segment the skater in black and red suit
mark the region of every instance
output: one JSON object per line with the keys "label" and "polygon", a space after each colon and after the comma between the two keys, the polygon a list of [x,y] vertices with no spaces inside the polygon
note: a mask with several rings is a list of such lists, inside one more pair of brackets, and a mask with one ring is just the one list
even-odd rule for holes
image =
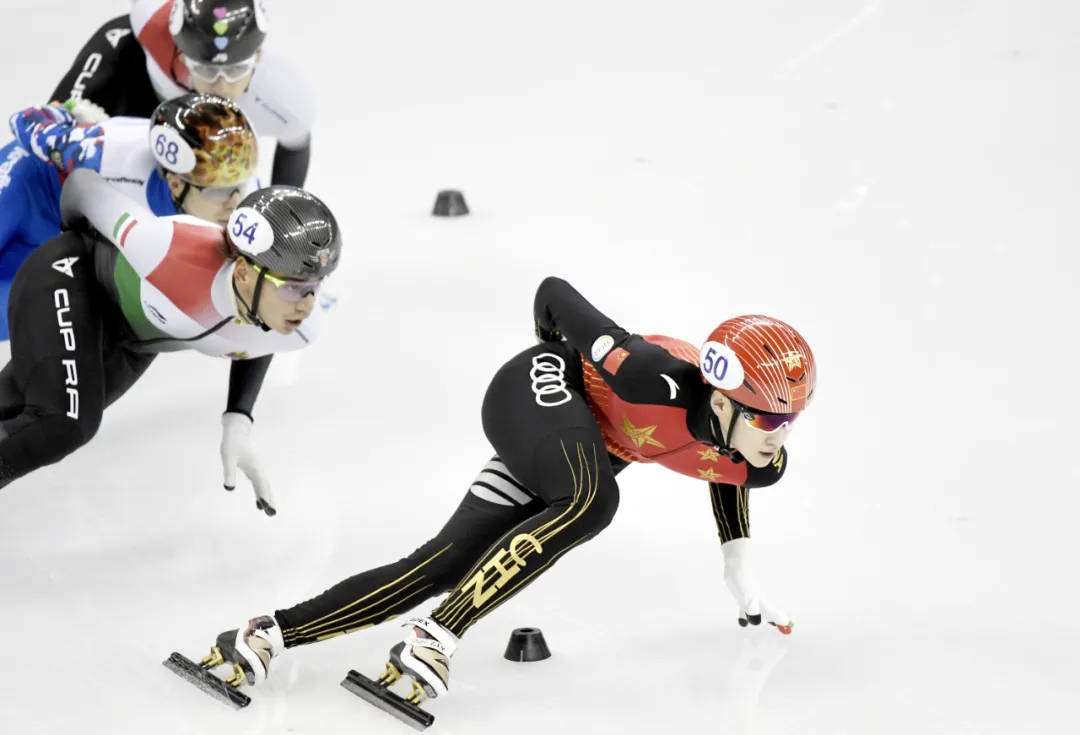
{"label": "skater in black and red suit", "polygon": [[620,501],[616,475],[632,462],[653,462],[707,483],[725,557],[725,580],[739,604],[741,625],[767,622],[790,634],[793,622],[761,596],[747,562],[749,538],[747,491],[777,483],[787,468],[786,440],[793,423],[812,398],[815,381],[814,357],[804,339],[786,323],[764,316],[742,316],[722,322],[699,350],[675,338],[631,334],[600,312],[564,280],[551,277],[540,283],[533,310],[540,343],[515,356],[494,375],[481,408],[484,431],[496,450],[442,530],[407,557],[351,577],[311,600],[251,620],[244,628],[224,633],[217,639],[222,658],[234,664],[233,686],[265,680],[271,660],[287,649],[385,622],[437,594],[450,592],[429,617],[410,620],[408,637],[391,652],[391,668],[414,679],[413,703],[447,693],[450,658],[463,634],[478,620],[517,593],[569,551],[600,533],[611,522]]}

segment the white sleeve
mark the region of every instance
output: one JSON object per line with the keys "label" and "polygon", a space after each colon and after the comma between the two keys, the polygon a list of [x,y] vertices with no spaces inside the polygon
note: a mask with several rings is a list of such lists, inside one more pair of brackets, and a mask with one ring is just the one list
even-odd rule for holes
{"label": "white sleeve", "polygon": [[[156,93],[162,100],[166,100],[181,96],[189,91],[177,84],[166,71],[160,67],[154,57],[147,49],[143,47],[148,75]],[[134,34],[139,40],[140,46],[144,41],[141,37],[146,25],[163,6],[170,4],[170,0],[132,0],[132,7],[129,16]]]}
{"label": "white sleeve", "polygon": [[303,146],[309,138],[316,111],[316,98],[312,86],[296,66],[287,59],[264,48],[263,56],[257,67],[248,91],[241,97],[241,104],[259,135],[268,135],[276,138],[280,146],[287,148],[298,148]]}
{"label": "white sleeve", "polygon": [[137,37],[145,25],[151,18],[168,0],[131,0],[131,9],[129,13],[129,17],[134,32]]}
{"label": "white sleeve", "polygon": [[174,230],[172,221],[156,217],[145,205],[126,196],[111,186],[96,172],[86,169],[77,169],[68,176],[62,190],[60,205],[62,222],[67,226],[83,217],[106,239],[113,243],[140,276],[147,277],[166,256],[172,241]]}
{"label": "white sleeve", "polygon": [[101,161],[100,172],[105,179],[112,181],[118,179],[124,184],[127,180],[138,181],[140,190],[157,163],[150,152],[149,139],[149,121],[145,118],[123,117],[111,117],[100,124],[102,129],[104,142]]}

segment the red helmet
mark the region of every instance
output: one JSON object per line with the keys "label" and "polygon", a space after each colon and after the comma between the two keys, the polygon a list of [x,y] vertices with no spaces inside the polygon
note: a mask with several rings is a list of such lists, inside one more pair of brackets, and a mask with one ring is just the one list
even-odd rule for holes
{"label": "red helmet", "polygon": [[782,321],[762,315],[744,315],[727,320],[714,329],[701,349],[700,368],[705,379],[739,404],[758,411],[770,413],[793,413],[801,411],[810,403],[815,389],[816,371],[813,354],[805,340],[794,328]]}

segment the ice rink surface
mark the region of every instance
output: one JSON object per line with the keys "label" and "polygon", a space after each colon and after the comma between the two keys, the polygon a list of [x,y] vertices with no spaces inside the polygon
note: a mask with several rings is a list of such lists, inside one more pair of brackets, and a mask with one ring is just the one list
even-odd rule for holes
{"label": "ice rink surface", "polygon": [[[257,443],[270,462],[280,512],[273,520],[256,513],[249,486],[223,492],[217,448],[229,366],[194,354],[166,354],[107,416],[89,447],[0,491],[0,732],[7,734],[404,733],[409,730],[337,686],[348,668],[376,674],[400,633],[393,623],[286,653],[245,712],[232,712],[167,672],[160,663],[172,649],[202,656],[217,632],[309,597],[352,573],[402,557],[439,528],[489,455],[478,408],[490,375],[531,340],[533,291],[544,275],[560,274],[629,330],[700,341],[723,318],[767,312],[797,325],[817,353],[820,390],[789,441],[790,468],[782,484],[753,492],[751,518],[761,584],[795,620],[794,635],[737,627],[705,486],[657,467],[633,467],[620,476],[621,508],[612,525],[470,631],[453,660],[451,695],[430,704],[437,734],[613,733],[1014,735],[1080,732],[1078,601],[1077,326],[1080,7],[1046,0],[731,0],[358,3],[274,0],[271,44],[289,51],[314,81],[321,100],[308,187],[335,207],[348,240],[326,336],[298,361],[279,361],[256,407]],[[91,32],[128,3],[3,2],[3,114],[44,101]],[[555,655],[541,664],[513,664],[500,658],[511,628],[541,626]],[[462,188],[474,213],[452,222],[428,215],[437,189]]]}

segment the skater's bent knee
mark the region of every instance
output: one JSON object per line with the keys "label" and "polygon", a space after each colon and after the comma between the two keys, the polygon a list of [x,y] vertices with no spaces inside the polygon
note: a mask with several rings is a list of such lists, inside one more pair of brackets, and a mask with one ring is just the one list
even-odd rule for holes
{"label": "skater's bent knee", "polygon": [[101,418],[100,413],[85,413],[74,419],[70,414],[50,413],[42,417],[41,424],[43,433],[49,435],[59,448],[64,449],[69,453],[83,446],[95,436],[100,426]]}
{"label": "skater's bent knee", "polygon": [[57,462],[84,445],[95,435],[100,423],[100,415],[76,419],[61,413],[28,406],[19,417],[5,423],[8,441],[16,444],[20,454],[34,466],[40,466]]}
{"label": "skater's bent knee", "polygon": [[591,477],[587,474],[582,476],[580,484],[572,497],[565,498],[553,504],[553,506],[565,508],[565,512],[577,526],[591,534],[598,533],[610,524],[618,508],[620,495],[618,486],[614,477],[609,474],[602,474]]}
{"label": "skater's bent knee", "polygon": [[593,525],[597,531],[607,527],[614,517],[619,505],[620,496],[618,486],[613,476],[609,478],[602,478],[598,485],[592,506]]}

